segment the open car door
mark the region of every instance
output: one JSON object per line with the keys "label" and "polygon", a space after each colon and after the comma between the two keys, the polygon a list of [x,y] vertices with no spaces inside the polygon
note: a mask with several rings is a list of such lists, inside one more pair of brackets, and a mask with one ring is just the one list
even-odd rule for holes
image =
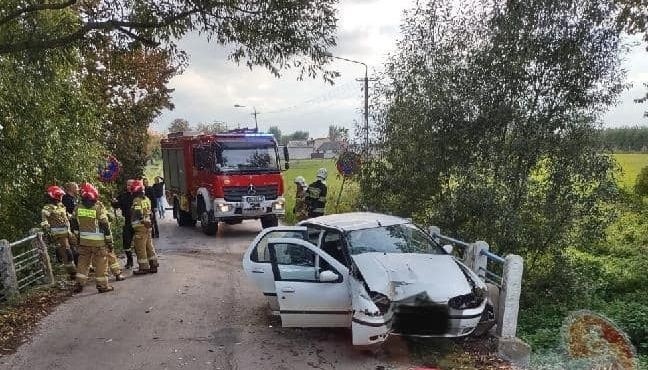
{"label": "open car door", "polygon": [[271,310],[278,311],[279,307],[276,300],[276,295],[275,286],[268,245],[269,238],[287,238],[307,239],[307,228],[302,226],[280,226],[278,227],[273,227],[262,230],[252,242],[243,256],[243,267],[246,274],[263,293],[268,298]]}
{"label": "open car door", "polygon": [[316,246],[304,240],[296,238],[271,238],[268,243],[275,287],[283,326],[288,327],[351,327],[351,299],[348,269],[339,262]]}

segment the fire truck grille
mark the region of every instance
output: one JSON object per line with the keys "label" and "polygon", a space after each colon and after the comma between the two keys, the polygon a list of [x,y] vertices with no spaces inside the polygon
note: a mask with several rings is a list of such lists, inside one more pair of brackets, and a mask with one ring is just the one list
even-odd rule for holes
{"label": "fire truck grille", "polygon": [[238,202],[242,201],[243,196],[253,195],[264,196],[266,200],[272,200],[277,199],[278,195],[278,187],[275,185],[266,185],[262,186],[256,186],[251,193],[249,187],[245,186],[238,186],[224,187],[224,197],[225,201],[234,202]]}

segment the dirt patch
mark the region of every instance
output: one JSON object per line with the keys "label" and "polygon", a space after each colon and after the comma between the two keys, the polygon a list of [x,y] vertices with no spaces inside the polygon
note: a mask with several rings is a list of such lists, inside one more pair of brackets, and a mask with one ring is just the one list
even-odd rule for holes
{"label": "dirt patch", "polygon": [[511,365],[497,356],[495,338],[483,336],[478,338],[454,339],[446,339],[442,338],[430,339],[411,339],[407,341],[407,345],[408,349],[412,355],[411,360],[415,363],[421,364],[423,367],[443,369],[486,370],[501,369],[512,370],[516,368]]}
{"label": "dirt patch", "polygon": [[50,313],[53,309],[72,295],[71,287],[66,285],[58,285],[51,287],[34,289],[28,293],[20,296],[5,304],[0,307],[0,356],[14,353],[20,345],[27,341],[39,321]]}

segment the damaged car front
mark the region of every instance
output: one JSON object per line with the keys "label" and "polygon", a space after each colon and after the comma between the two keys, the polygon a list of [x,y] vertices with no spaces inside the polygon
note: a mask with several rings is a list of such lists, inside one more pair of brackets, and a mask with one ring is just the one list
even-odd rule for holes
{"label": "damaged car front", "polygon": [[354,345],[368,345],[383,342],[390,334],[429,337],[459,337],[471,334],[478,325],[486,307],[486,286],[473,272],[437,244],[426,234],[413,224],[405,223],[348,231],[347,238],[352,264],[350,281],[353,307],[352,328]]}

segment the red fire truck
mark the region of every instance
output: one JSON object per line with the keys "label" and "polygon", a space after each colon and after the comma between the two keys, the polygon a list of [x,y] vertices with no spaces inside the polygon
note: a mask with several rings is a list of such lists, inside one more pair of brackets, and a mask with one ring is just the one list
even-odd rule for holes
{"label": "red fire truck", "polygon": [[[260,219],[264,228],[278,225],[278,218],[285,214],[285,204],[281,162],[277,143],[273,135],[258,133],[254,130],[241,129],[221,134],[200,134],[184,132],[171,133],[161,143],[165,184],[172,196],[173,214],[179,226],[194,226],[199,220],[203,232],[209,236],[217,233],[219,221],[229,224],[239,224],[245,219]],[[284,147],[285,170],[289,167],[288,149]]]}

